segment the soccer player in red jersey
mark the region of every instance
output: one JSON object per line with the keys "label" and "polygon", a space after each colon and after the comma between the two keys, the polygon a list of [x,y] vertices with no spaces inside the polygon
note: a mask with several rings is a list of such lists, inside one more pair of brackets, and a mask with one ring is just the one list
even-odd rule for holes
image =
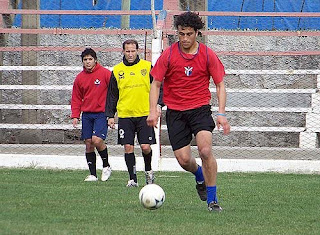
{"label": "soccer player in red jersey", "polygon": [[85,181],[96,181],[98,180],[96,172],[96,160],[95,147],[102,159],[103,166],[101,178],[102,181],[107,181],[111,174],[111,168],[108,159],[107,147],[104,141],[106,139],[108,127],[105,115],[105,106],[107,93],[111,75],[111,71],[105,68],[98,63],[96,53],[92,48],[86,48],[81,55],[83,66],[83,71],[78,74],[74,82],[73,87],[71,103],[71,110],[72,112],[71,117],[73,126],[77,127],[80,117],[81,112],[82,114],[82,132],[81,137],[84,141],[86,146],[86,150],[85,154],[90,173],[85,179]]}
{"label": "soccer player in red jersey", "polygon": [[[218,110],[216,122],[218,129],[223,128],[224,135],[230,133],[230,126],[227,120],[225,112],[226,98],[226,92],[223,79],[225,74],[224,67],[214,52],[204,44],[198,42],[196,39],[204,25],[198,14],[191,12],[186,12],[178,16],[175,20],[175,26],[177,30],[179,40],[164,51],[157,61],[151,72],[154,79],[150,91],[150,111],[147,121],[148,125],[156,127],[159,116],[157,109],[157,102],[162,81],[163,83],[163,102],[167,107],[166,120],[168,129],[169,139],[176,158],[183,169],[192,173],[195,175],[197,191],[201,200],[206,201],[208,206],[208,211],[223,211],[219,205],[216,191],[217,163],[212,151],[212,132],[215,127],[210,104],[211,96],[209,89],[210,76],[212,77],[216,90],[218,105]],[[199,154],[202,162],[202,166],[197,165],[195,158],[191,154],[190,144],[192,139],[193,134],[195,137]]]}

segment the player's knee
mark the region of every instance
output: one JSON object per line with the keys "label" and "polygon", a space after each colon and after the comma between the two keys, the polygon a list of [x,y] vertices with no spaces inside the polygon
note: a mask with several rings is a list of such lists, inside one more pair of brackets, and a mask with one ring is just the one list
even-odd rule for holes
{"label": "player's knee", "polygon": [[124,147],[124,149],[126,153],[130,153],[134,152],[134,146],[129,144],[125,144]]}
{"label": "player's knee", "polygon": [[201,147],[203,148],[199,149],[199,155],[201,159],[207,159],[212,156],[212,151],[211,146],[207,146],[205,147]]}
{"label": "player's knee", "polygon": [[145,154],[146,154],[150,153],[151,149],[150,145],[148,144],[142,144],[141,147],[142,152]]}
{"label": "player's knee", "polygon": [[92,144],[93,146],[98,148],[102,146],[101,145],[105,144],[104,143],[102,139],[96,136],[93,136],[92,139]]}
{"label": "player's knee", "polygon": [[86,139],[85,142],[86,148],[86,152],[93,152],[94,150],[94,145],[92,144],[92,140],[90,139]]}
{"label": "player's knee", "polygon": [[186,156],[178,156],[180,157],[176,157],[180,165],[183,169],[188,169],[188,168],[190,164],[190,158]]}
{"label": "player's knee", "polygon": [[92,145],[92,139],[86,139],[84,142],[86,146],[88,146]]}

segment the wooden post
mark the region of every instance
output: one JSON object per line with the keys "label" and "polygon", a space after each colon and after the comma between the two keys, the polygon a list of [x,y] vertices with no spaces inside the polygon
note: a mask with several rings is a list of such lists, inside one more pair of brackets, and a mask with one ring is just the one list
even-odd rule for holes
{"label": "wooden post", "polygon": [[[1,15],[0,18],[0,28],[5,28],[8,26],[6,20],[9,17],[6,15]],[[3,33],[1,33],[0,36],[0,46],[3,47],[6,45],[7,35]],[[0,8],[3,9],[8,9],[9,7],[9,0],[0,0]],[[3,64],[3,52],[0,52],[0,66],[4,65]],[[2,71],[0,71],[0,84],[2,84],[3,83],[2,78]],[[0,89],[0,103],[2,103],[2,92]],[[2,112],[0,109],[0,118],[2,118]]]}
{"label": "wooden post", "polygon": [[[128,15],[124,15],[122,16],[121,17],[121,29],[129,29],[130,27],[130,16]],[[122,0],[121,10],[130,10],[130,6],[131,2],[130,0]]]}
{"label": "wooden post", "polygon": [[[22,28],[27,29],[34,29],[39,28],[40,20],[39,15],[22,15]],[[22,85],[38,85],[39,81],[38,71],[22,71]],[[33,51],[22,51],[22,66],[37,66],[37,52]],[[21,39],[21,46],[37,46],[39,38],[37,34],[22,34]],[[27,90],[23,91],[22,100],[22,104],[37,104],[37,91]],[[23,123],[37,123],[37,110],[23,110],[22,113]],[[22,0],[22,9],[35,9],[35,10],[39,9],[40,0]]]}

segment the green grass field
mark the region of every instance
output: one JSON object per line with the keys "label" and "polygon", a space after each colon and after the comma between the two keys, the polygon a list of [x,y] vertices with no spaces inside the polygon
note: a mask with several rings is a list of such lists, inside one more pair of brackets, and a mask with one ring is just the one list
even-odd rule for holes
{"label": "green grass field", "polygon": [[[166,200],[163,206],[157,210],[146,210],[140,204],[138,198],[140,188],[126,188],[127,172],[114,171],[108,182],[82,182],[88,171],[68,171],[29,169],[5,169],[1,168],[1,196],[0,234],[130,234],[225,234],[320,234],[320,175],[267,174],[231,173],[218,173],[218,193],[221,205],[225,210],[221,213],[211,213],[207,211],[206,203],[199,200],[196,192],[194,179],[191,174],[183,172],[157,172],[156,183],[162,186],[166,193]],[[144,174],[139,172],[139,182],[142,186],[144,182]]]}

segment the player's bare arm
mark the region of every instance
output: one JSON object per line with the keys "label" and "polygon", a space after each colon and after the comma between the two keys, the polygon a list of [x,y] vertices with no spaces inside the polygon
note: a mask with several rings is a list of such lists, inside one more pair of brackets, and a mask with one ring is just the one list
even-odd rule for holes
{"label": "player's bare arm", "polygon": [[[225,114],[226,98],[226,91],[224,82],[223,81],[217,84],[216,85],[216,91],[218,102],[218,114]],[[219,130],[222,126],[224,134],[226,135],[230,133],[230,126],[226,117],[226,116],[221,115],[217,115],[217,126]]]}
{"label": "player's bare arm", "polygon": [[156,127],[157,129],[157,125],[158,119],[160,116],[159,108],[157,103],[159,98],[161,83],[161,82],[154,80],[153,80],[152,84],[151,84],[149,97],[150,105],[150,111],[149,115],[147,119],[147,123],[149,126]]}

